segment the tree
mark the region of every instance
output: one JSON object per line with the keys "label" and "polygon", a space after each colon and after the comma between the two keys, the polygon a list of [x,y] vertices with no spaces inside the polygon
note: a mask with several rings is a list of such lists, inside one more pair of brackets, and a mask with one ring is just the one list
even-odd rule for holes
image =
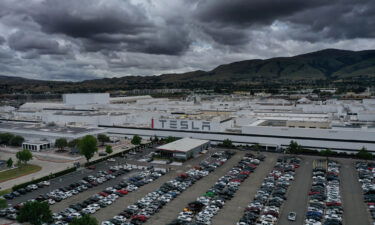
{"label": "tree", "polygon": [[287,149],[287,152],[291,154],[297,154],[301,152],[302,151],[302,147],[296,142],[292,140],[289,145]]}
{"label": "tree", "polygon": [[4,198],[0,198],[0,209],[6,208],[8,206],[7,202]]}
{"label": "tree", "polygon": [[257,143],[252,146],[252,147],[255,151],[259,152],[261,149],[261,147],[259,143]]}
{"label": "tree", "polygon": [[8,145],[10,144],[10,140],[14,137],[14,135],[10,133],[1,133],[0,136],[0,144],[4,144]]}
{"label": "tree", "polygon": [[33,158],[32,153],[28,150],[25,149],[16,153],[16,156],[19,161],[24,163],[25,164]]}
{"label": "tree", "polygon": [[233,147],[233,144],[231,140],[230,139],[227,139],[223,140],[222,146],[225,147],[229,147],[227,148]]}
{"label": "tree", "polygon": [[105,150],[107,154],[111,154],[113,152],[112,147],[113,146],[107,145]]}
{"label": "tree", "polygon": [[142,138],[140,136],[136,135],[134,135],[131,141],[132,144],[135,145],[140,145],[141,143]]}
{"label": "tree", "polygon": [[67,145],[68,145],[68,147],[72,148],[72,149],[77,147],[79,143],[79,139],[74,139],[70,141],[69,141]]}
{"label": "tree", "polygon": [[368,152],[366,148],[364,147],[362,147],[357,154],[356,154],[358,158],[368,160],[372,160],[373,158],[373,157],[372,153]]}
{"label": "tree", "polygon": [[15,146],[21,146],[24,141],[24,138],[21,136],[17,135],[17,136],[12,137],[9,142],[10,145]]}
{"label": "tree", "polygon": [[98,140],[99,141],[100,141],[102,146],[104,146],[105,142],[109,142],[110,140],[110,139],[107,135],[103,134],[99,134],[97,138]]}
{"label": "tree", "polygon": [[13,166],[13,161],[11,157],[5,162],[7,163],[7,167],[10,168]]}
{"label": "tree", "polygon": [[32,202],[28,202],[20,209],[19,214],[17,217],[17,221],[21,223],[25,222],[29,222],[30,224],[37,225],[41,225],[44,223],[51,223],[53,220],[52,213],[47,202],[41,202],[36,201]]}
{"label": "tree", "polygon": [[166,138],[165,137],[165,142],[168,143],[170,143],[175,141],[179,138],[175,137],[169,136]]}
{"label": "tree", "polygon": [[78,146],[81,155],[83,155],[86,159],[88,162],[94,155],[96,151],[97,153],[98,148],[97,147],[97,141],[95,137],[90,135],[87,135],[79,141]]}
{"label": "tree", "polygon": [[66,139],[64,138],[58,138],[60,139],[56,139],[55,142],[55,146],[59,148],[61,152],[62,151],[63,151],[66,146],[67,148],[68,144],[68,143]]}
{"label": "tree", "polygon": [[98,223],[97,219],[87,214],[84,215],[80,218],[75,218],[68,224],[71,225],[98,225]]}

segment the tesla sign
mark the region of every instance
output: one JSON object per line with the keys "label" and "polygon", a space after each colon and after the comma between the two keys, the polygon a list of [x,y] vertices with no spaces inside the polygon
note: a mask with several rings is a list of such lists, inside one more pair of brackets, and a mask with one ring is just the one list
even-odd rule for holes
{"label": "tesla sign", "polygon": [[211,131],[211,123],[207,121],[201,121],[181,120],[167,120],[161,119],[157,121],[159,122],[158,127],[158,128],[165,129],[170,129],[189,130],[196,130],[207,131]]}

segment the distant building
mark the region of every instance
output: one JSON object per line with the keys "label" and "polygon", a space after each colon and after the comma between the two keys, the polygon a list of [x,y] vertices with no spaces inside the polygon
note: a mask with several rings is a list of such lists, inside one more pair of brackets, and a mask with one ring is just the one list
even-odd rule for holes
{"label": "distant building", "polygon": [[208,148],[210,145],[210,141],[206,140],[202,140],[189,138],[184,138],[179,140],[157,147],[158,152],[164,157],[180,159],[185,160],[192,158],[196,156],[204,150]]}
{"label": "distant building", "polygon": [[110,98],[109,93],[76,93],[74,94],[64,94],[63,97],[63,103],[67,105],[75,105],[94,104],[109,104],[110,100]]}

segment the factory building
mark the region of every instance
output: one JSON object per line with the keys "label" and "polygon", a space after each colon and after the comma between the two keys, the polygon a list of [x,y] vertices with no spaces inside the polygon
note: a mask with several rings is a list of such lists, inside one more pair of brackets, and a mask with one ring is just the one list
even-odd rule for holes
{"label": "factory building", "polygon": [[172,158],[184,160],[195,157],[196,156],[204,150],[208,148],[210,145],[210,141],[206,140],[195,139],[189,138],[184,138],[179,140],[157,147],[157,152],[159,152],[162,157]]}

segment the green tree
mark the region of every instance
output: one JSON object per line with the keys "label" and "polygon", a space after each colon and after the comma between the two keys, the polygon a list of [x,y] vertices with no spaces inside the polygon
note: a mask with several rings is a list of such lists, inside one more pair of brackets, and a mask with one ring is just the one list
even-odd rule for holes
{"label": "green tree", "polygon": [[97,153],[98,148],[97,147],[97,141],[95,137],[90,135],[87,135],[79,141],[78,147],[80,151],[80,154],[84,156],[88,162],[94,155],[96,151]]}
{"label": "green tree", "polygon": [[320,151],[320,155],[328,157],[328,156],[332,156],[334,153],[332,150],[328,149]]}
{"label": "green tree", "polygon": [[99,142],[100,141],[101,142],[101,146],[104,146],[105,142],[109,142],[110,140],[110,139],[107,135],[103,134],[99,134],[97,138]]}
{"label": "green tree", "polygon": [[7,167],[10,168],[13,166],[13,161],[11,157],[5,162],[7,163]]}
{"label": "green tree", "polygon": [[141,143],[142,138],[140,136],[136,135],[134,135],[131,141],[132,144],[135,145],[140,145]]}
{"label": "green tree", "polygon": [[44,223],[51,223],[53,220],[52,213],[47,202],[40,202],[37,201],[33,202],[28,202],[20,209],[19,214],[17,217],[17,221],[21,223],[28,222],[33,225],[41,225]]}
{"label": "green tree", "polygon": [[0,144],[4,144],[8,145],[10,144],[10,140],[14,137],[14,135],[10,133],[1,133],[0,136]]}
{"label": "green tree", "polygon": [[25,164],[33,158],[32,153],[28,150],[25,149],[16,153],[16,156],[19,161],[19,162],[23,162]]}
{"label": "green tree", "polygon": [[60,138],[58,139],[55,140],[55,145],[58,149],[59,148],[60,151],[63,151],[66,146],[67,148],[68,144],[68,143],[66,139],[64,138]]}
{"label": "green tree", "polygon": [[17,135],[17,136],[12,137],[9,142],[10,145],[15,146],[21,146],[24,141],[24,138],[21,136]]}
{"label": "green tree", "polygon": [[296,154],[301,153],[302,149],[302,147],[295,141],[291,141],[287,149],[287,152],[291,154]]}
{"label": "green tree", "polygon": [[73,148],[71,149],[78,147],[79,141],[81,140],[77,139],[74,139],[68,142],[68,147]]}
{"label": "green tree", "polygon": [[163,140],[167,143],[170,143],[175,141],[179,138],[175,137],[169,136]]}
{"label": "green tree", "polygon": [[98,223],[97,219],[87,214],[84,215],[80,218],[75,218],[68,224],[71,225],[98,225]]}
{"label": "green tree", "polygon": [[227,148],[233,147],[233,144],[231,140],[230,139],[227,139],[223,140],[222,146],[225,147],[229,147]]}
{"label": "green tree", "polygon": [[252,146],[253,150],[259,152],[261,149],[261,145],[258,143],[257,143]]}
{"label": "green tree", "polygon": [[113,146],[107,145],[105,150],[107,154],[111,154],[113,152],[112,147]]}
{"label": "green tree", "polygon": [[4,198],[0,198],[0,209],[6,208],[8,206],[7,202]]}
{"label": "green tree", "polygon": [[372,160],[373,158],[373,157],[372,153],[368,152],[366,148],[364,147],[362,147],[357,154],[356,154],[358,158],[368,160]]}

